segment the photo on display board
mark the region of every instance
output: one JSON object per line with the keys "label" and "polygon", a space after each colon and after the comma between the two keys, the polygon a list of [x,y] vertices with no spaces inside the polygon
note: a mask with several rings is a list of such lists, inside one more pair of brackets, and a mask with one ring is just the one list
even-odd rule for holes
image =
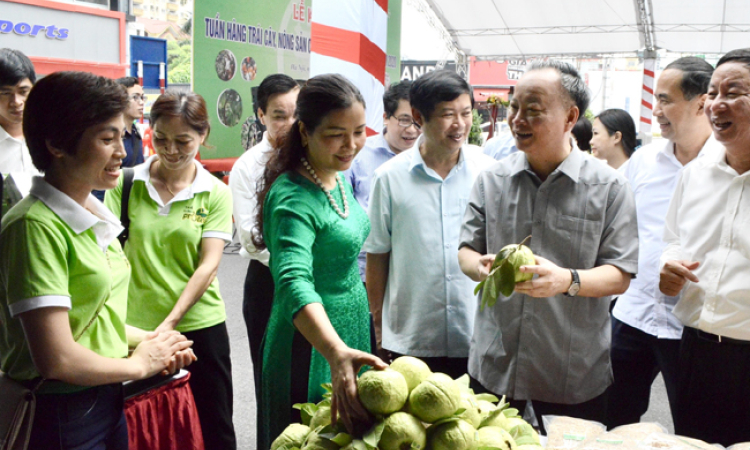
{"label": "photo on display board", "polygon": [[220,95],[217,102],[217,114],[221,123],[227,127],[234,127],[240,122],[242,114],[242,100],[240,95],[235,89],[225,89]]}
{"label": "photo on display board", "polygon": [[244,58],[241,65],[241,71],[243,79],[247,81],[252,81],[256,78],[257,70],[257,64],[254,58],[248,56],[248,57]]}
{"label": "photo on display board", "polygon": [[215,61],[215,68],[219,78],[224,81],[229,81],[235,76],[237,64],[236,58],[232,52],[226,49],[220,51],[217,55]]}
{"label": "photo on display board", "polygon": [[261,142],[265,128],[258,118],[257,115],[257,96],[258,86],[251,87],[252,107],[249,115],[242,125],[241,134],[241,142],[242,148],[246,151],[253,147],[257,144]]}

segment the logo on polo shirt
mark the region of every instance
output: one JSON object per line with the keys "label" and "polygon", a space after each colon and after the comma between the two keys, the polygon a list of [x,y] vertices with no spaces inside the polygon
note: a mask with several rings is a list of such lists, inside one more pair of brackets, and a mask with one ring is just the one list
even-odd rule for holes
{"label": "logo on polo shirt", "polygon": [[183,220],[191,220],[199,224],[205,224],[208,216],[208,209],[201,207],[195,212],[192,206],[188,205],[184,209],[182,217]]}

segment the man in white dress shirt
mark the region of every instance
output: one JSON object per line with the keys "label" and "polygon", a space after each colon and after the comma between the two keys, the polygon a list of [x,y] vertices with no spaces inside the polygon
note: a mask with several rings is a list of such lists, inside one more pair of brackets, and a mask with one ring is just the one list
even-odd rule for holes
{"label": "man in white dress shirt", "polygon": [[33,165],[24,139],[22,127],[25,101],[36,79],[35,70],[29,58],[18,50],[3,48],[0,52],[0,173],[6,175],[12,172],[19,172],[38,173]]}
{"label": "man in white dress shirt", "polygon": [[652,383],[660,371],[665,382],[671,410],[676,411],[677,362],[683,325],[671,312],[679,297],[665,295],[659,292],[659,260],[665,245],[662,239],[666,212],[680,173],[692,161],[716,150],[720,146],[711,136],[711,128],[704,112],[704,104],[713,67],[703,59],[685,56],[669,64],[658,78],[655,94],[656,100],[654,116],[666,141],[658,141],[638,149],[631,157],[623,172],[633,189],[636,203],[639,243],[638,277],[631,281],[629,289],[617,301],[612,314],[612,343],[611,354],[614,382],[609,391],[607,426],[611,427],[638,422],[648,408]]}
{"label": "man in white dress shirt", "polygon": [[675,190],[666,218],[664,239],[668,244],[661,257],[660,290],[667,295],[682,294],[673,312],[685,326],[682,336],[678,366],[677,411],[675,418],[675,433],[727,446],[750,439],[750,48],[729,51],[719,60],[709,85],[705,109],[715,137],[726,148],[696,161],[684,170]]}
{"label": "man in white dress shirt", "polygon": [[[34,67],[28,57],[19,51],[14,49],[2,48],[0,52],[0,217],[10,208],[17,199],[15,195],[9,195],[10,189],[4,186],[7,177],[12,173],[15,180],[13,185],[16,190],[19,186],[19,182],[23,181],[21,185],[28,184],[28,180],[19,180],[39,173],[32,163],[23,134],[22,123],[25,101],[36,79]],[[17,192],[18,196],[23,196],[27,192]]]}
{"label": "man in white dress shirt", "polygon": [[294,121],[294,113],[299,87],[295,80],[284,74],[273,74],[265,78],[258,87],[257,98],[259,119],[266,128],[261,142],[244,153],[235,163],[231,172],[229,182],[233,197],[233,213],[235,224],[239,233],[241,248],[240,253],[242,257],[250,260],[244,286],[243,311],[250,346],[255,378],[256,392],[259,385],[261,349],[261,344],[270,314],[274,288],[273,280],[268,265],[270,256],[267,249],[258,251],[253,242],[253,236],[257,232],[256,217],[257,213],[256,184],[263,174],[266,165],[272,155],[280,137],[287,132]]}

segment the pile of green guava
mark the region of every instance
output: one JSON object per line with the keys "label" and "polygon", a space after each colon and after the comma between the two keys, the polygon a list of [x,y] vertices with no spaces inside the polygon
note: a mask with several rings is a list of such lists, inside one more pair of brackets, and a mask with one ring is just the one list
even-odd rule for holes
{"label": "pile of green guava", "polygon": [[432,372],[428,365],[418,358],[406,356],[395,359],[387,370],[368,370],[358,378],[358,393],[360,402],[372,415],[372,422],[361,434],[350,435],[341,424],[331,424],[330,385],[324,386],[329,392],[321,402],[293,405],[301,411],[302,424],[290,424],[272,444],[271,450],[523,450],[542,450],[537,432],[518,415],[518,410],[509,407],[505,400],[490,394],[476,394],[469,388],[469,375],[454,380],[445,374]]}

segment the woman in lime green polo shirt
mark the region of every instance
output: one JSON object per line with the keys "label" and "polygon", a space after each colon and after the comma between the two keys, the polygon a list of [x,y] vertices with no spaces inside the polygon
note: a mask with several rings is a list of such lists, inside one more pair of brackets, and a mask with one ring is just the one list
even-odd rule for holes
{"label": "woman in lime green polo shirt", "polygon": [[[29,449],[127,449],[127,428],[122,408],[122,382],[152,376],[166,369],[174,370],[192,361],[190,342],[176,332],[146,334],[125,325],[129,265],[116,238],[122,229],[117,218],[89,193],[95,189],[112,189],[117,183],[121,161],[125,154],[121,138],[124,127],[122,114],[128,103],[126,91],[112,80],[81,72],[62,72],[49,75],[37,83],[28,96],[23,117],[23,128],[33,163],[45,176],[34,178],[30,194],[4,216],[0,236],[0,367],[12,379],[31,387],[46,379],[39,391]],[[128,359],[128,344],[138,344],[132,355]]]}
{"label": "woman in lime green polo shirt", "polygon": [[[205,103],[202,97],[194,93],[167,93],[160,96],[151,107],[150,118],[156,154],[135,169],[128,207],[130,221],[129,236],[124,249],[132,267],[132,276],[129,289],[127,324],[147,330],[178,330],[195,343],[193,349],[199,359],[187,369],[191,372],[190,386],[193,392],[207,449],[233,450],[236,446],[232,417],[232,388],[230,346],[225,322],[226,314],[216,275],[223,252],[224,243],[231,240],[232,202],[229,188],[203,168],[194,157],[208,136],[210,129]],[[116,215],[120,216],[122,183],[106,194],[105,203]]]}

